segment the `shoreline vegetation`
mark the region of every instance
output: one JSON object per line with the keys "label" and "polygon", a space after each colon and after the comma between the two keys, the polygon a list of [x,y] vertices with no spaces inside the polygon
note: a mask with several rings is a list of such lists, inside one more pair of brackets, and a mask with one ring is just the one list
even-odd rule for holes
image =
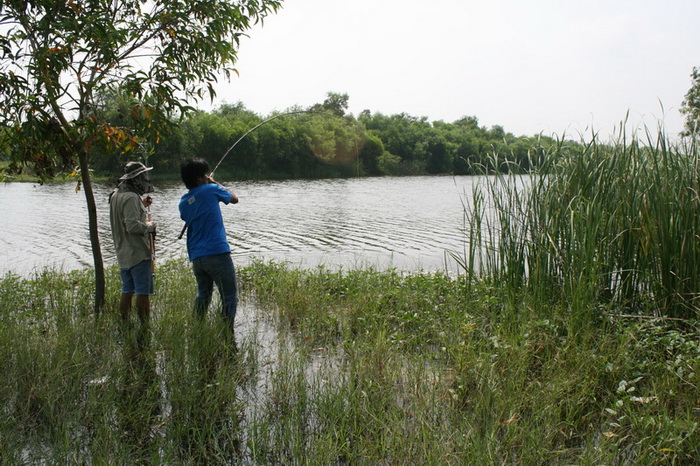
{"label": "shoreline vegetation", "polygon": [[279,262],[255,262],[238,270],[243,306],[237,321],[235,346],[215,312],[198,322],[191,313],[194,282],[186,261],[159,263],[150,327],[124,327],[118,320],[119,276],[115,268],[107,269],[107,311],[95,317],[91,300],[94,285],[91,271],[38,271],[31,279],[8,274],[0,279],[0,355],[4,376],[0,381],[0,463],[159,463],[390,464],[411,461],[418,464],[690,464],[700,459],[700,329],[698,314],[700,255],[700,155],[695,144],[672,144],[661,134],[642,143],[634,137],[608,146],[592,142],[573,154],[560,144],[544,154],[525,185],[517,174],[496,174],[475,189],[473,204],[465,205],[465,247],[460,275],[360,268],[350,270],[296,269]]}
{"label": "shoreline vegetation", "polygon": [[118,318],[119,275],[115,268],[108,269],[108,311],[95,319],[89,297],[93,287],[90,271],[57,272],[46,270],[28,279],[9,274],[0,280],[0,358],[4,365],[0,393],[4,413],[0,422],[0,460],[4,463],[304,463],[323,464],[400,462],[407,457],[417,464],[496,464],[509,463],[672,464],[693,462],[700,452],[698,379],[700,328],[695,321],[678,321],[602,312],[593,322],[582,323],[566,303],[545,303],[526,294],[515,298],[494,284],[450,278],[443,274],[366,270],[291,269],[281,263],[256,263],[239,271],[243,301],[236,328],[237,352],[218,314],[200,323],[190,312],[194,284],[186,261],[159,264],[150,328],[125,328]]}
{"label": "shoreline vegetation", "polygon": [[[492,170],[529,171],[531,161],[557,144],[556,138],[543,135],[515,136],[497,124],[489,128],[479,125],[477,117],[467,116],[450,123],[404,114],[386,115],[365,110],[356,116],[346,113],[348,95],[329,93],[326,101],[306,109],[292,108],[266,116],[257,114],[245,108],[243,103],[225,104],[211,111],[195,111],[182,121],[172,122],[171,130],[152,141],[138,139],[138,144],[127,138],[122,146],[108,150],[95,145],[90,148],[90,168],[97,179],[117,179],[128,160],[138,160],[156,168],[153,175],[156,179],[179,180],[179,165],[182,160],[204,155],[213,167],[227,153],[215,175],[221,180],[239,180],[344,178],[362,176],[404,176],[446,174],[465,175],[478,174],[483,165]],[[23,161],[17,158],[17,146],[12,145],[9,137],[0,130],[0,180],[34,179],[41,182],[65,178],[74,170],[74,166],[66,166],[58,160],[45,160],[41,157]],[[102,119],[117,131],[128,132],[129,128],[138,127],[138,121],[132,121],[131,107],[117,98],[106,98]],[[570,150],[578,150],[579,144],[567,140]]]}

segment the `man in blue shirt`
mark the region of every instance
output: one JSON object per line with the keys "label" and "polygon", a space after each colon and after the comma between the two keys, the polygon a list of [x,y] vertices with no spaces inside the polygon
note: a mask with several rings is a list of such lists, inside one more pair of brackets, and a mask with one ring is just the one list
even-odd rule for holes
{"label": "man in blue shirt", "polygon": [[181,165],[181,178],[189,190],[181,199],[179,203],[180,216],[187,224],[187,247],[189,259],[192,263],[197,285],[197,294],[194,307],[196,314],[201,317],[205,315],[212,298],[214,283],[220,292],[222,304],[222,312],[232,330],[237,308],[238,294],[235,270],[231,256],[219,203],[236,204],[239,200],[234,192],[224,187],[209,176],[209,166],[205,159],[195,158],[184,161]]}

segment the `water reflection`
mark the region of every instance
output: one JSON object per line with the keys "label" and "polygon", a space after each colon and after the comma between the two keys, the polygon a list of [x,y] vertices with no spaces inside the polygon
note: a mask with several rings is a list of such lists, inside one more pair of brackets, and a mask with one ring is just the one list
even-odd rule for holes
{"label": "water reflection", "polygon": [[[240,204],[222,208],[236,263],[241,264],[255,258],[282,260],[309,267],[320,264],[349,267],[370,265],[382,268],[393,267],[404,269],[436,269],[445,267],[446,251],[463,251],[463,201],[478,177],[411,177],[407,178],[372,178],[329,180],[251,181],[224,184],[233,188],[240,197]],[[25,275],[37,268],[49,266],[67,270],[91,266],[93,262],[88,233],[88,219],[84,193],[75,191],[75,183],[60,183],[41,186],[29,183],[8,183],[0,186],[0,273],[11,271]],[[157,183],[152,211],[158,224],[158,259],[186,257],[185,240],[176,240],[182,227],[176,206],[185,188],[179,183]],[[95,184],[101,244],[106,265],[115,263],[109,225],[107,197],[113,187],[103,184]]]}

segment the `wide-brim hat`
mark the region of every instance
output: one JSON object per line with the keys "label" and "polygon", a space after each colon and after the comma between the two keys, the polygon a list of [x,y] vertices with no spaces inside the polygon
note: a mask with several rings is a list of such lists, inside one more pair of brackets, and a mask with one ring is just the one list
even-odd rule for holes
{"label": "wide-brim hat", "polygon": [[143,163],[137,162],[132,161],[127,163],[124,168],[124,174],[118,179],[121,181],[132,179],[144,173],[153,169],[153,167],[146,167]]}

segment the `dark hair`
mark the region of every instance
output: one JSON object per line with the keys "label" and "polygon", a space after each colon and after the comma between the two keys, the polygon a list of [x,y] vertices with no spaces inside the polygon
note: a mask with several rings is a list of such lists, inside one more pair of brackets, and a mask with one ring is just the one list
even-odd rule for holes
{"label": "dark hair", "polygon": [[209,164],[204,158],[194,158],[183,161],[180,168],[182,181],[189,190],[198,186],[198,177],[206,176],[209,171]]}

